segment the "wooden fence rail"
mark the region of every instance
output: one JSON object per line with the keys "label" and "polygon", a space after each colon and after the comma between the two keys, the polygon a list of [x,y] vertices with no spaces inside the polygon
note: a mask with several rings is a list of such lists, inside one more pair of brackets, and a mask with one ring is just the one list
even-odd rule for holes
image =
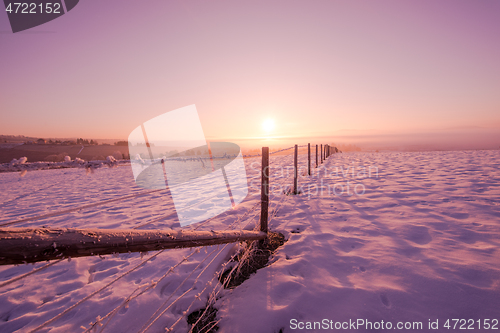
{"label": "wooden fence rail", "polygon": [[193,232],[153,230],[86,229],[59,229],[37,228],[12,228],[0,230],[0,264],[5,265],[36,262],[40,261],[98,255],[133,252],[145,252],[165,249],[202,246],[229,243],[245,240],[257,240],[267,238],[267,233],[258,231],[231,231],[219,232],[199,231]]}

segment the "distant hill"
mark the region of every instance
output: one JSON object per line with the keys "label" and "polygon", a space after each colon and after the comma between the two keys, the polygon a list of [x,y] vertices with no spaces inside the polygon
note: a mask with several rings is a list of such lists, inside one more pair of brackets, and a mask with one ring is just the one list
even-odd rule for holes
{"label": "distant hill", "polygon": [[6,143],[0,145],[0,163],[7,163],[11,161],[15,158],[18,159],[24,156],[28,158],[28,162],[45,161],[55,161],[62,160],[66,156],[70,156],[72,160],[78,157],[87,160],[103,160],[108,156],[112,155],[116,158],[129,158],[128,146],[100,145],[92,145],[84,146],[83,150],[81,145],[67,145],[45,144],[4,144]]}
{"label": "distant hill", "polygon": [[[53,140],[53,142],[58,141],[75,141],[79,138],[75,137],[66,138],[54,137],[37,137],[21,135],[0,135],[0,143],[18,143],[30,141],[36,141],[41,138],[47,141]],[[83,138],[90,140],[92,139],[100,144],[109,144],[113,145],[116,142],[120,141],[124,141],[124,139],[115,139]]]}
{"label": "distant hill", "polygon": [[65,158],[63,156],[69,156],[73,159],[77,157],[87,160],[104,159],[108,156],[112,155],[116,157],[129,158],[128,146],[115,146],[114,143],[122,140],[114,139],[94,140],[100,145],[77,144],[78,138],[52,138],[44,137],[44,138],[20,135],[0,135],[0,163],[6,163],[24,156],[28,158],[28,162],[43,161],[54,161]]}
{"label": "distant hill", "polygon": [[11,135],[0,135],[0,143],[19,143],[29,141],[35,141],[39,138],[33,137],[27,137],[23,135],[15,135],[17,136]]}

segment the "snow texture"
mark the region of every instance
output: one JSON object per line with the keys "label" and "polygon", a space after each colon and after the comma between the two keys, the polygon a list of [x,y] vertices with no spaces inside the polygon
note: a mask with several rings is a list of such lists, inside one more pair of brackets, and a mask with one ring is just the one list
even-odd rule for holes
{"label": "snow texture", "polygon": [[[271,156],[271,178],[270,229],[284,233],[288,240],[273,256],[269,265],[232,290],[225,290],[217,301],[220,332],[295,332],[289,321],[312,322],[326,319],[338,322],[361,319],[390,322],[421,321],[426,332],[429,320],[439,319],[441,327],[447,318],[480,319],[497,318],[500,307],[500,151],[456,151],[448,152],[345,153],[332,155],[310,176],[305,176],[306,156],[300,155],[299,183],[301,195],[285,195],[291,184],[293,156]],[[138,332],[157,309],[171,296],[167,304],[187,292],[156,321],[148,332],[161,332],[181,317],[193,301],[190,311],[204,307],[209,293],[216,284],[204,289],[207,284],[239,248],[238,244],[202,248],[170,250],[146,254],[131,253],[113,256],[66,259],[18,280],[13,280],[48,263],[0,267],[0,332],[30,331],[66,310],[71,309],[45,326],[42,332],[78,332],[118,307],[116,314],[102,321],[104,332]],[[0,173],[0,224],[126,196],[126,199],[50,217],[16,224],[8,227],[136,228],[143,229],[201,230],[252,229],[258,221],[260,193],[260,158],[245,159],[249,188],[248,197],[234,209],[208,221],[181,229],[166,191],[162,190],[143,195],[136,185],[129,165],[116,168],[101,168],[88,175],[79,168],[30,171],[22,177],[17,173]],[[190,328],[183,317],[174,328],[174,332],[187,332]],[[126,298],[147,290],[120,308]],[[218,249],[222,252],[209,266]],[[166,273],[167,277],[156,283]]]}

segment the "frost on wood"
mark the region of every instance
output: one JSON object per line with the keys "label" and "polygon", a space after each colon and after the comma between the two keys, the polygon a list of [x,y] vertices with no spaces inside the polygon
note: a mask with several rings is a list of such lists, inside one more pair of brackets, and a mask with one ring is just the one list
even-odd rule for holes
{"label": "frost on wood", "polygon": [[68,229],[64,228],[58,229],[36,228],[10,228],[8,229],[0,229],[0,264],[4,265],[25,263],[57,259],[64,257],[77,257],[118,253],[155,251],[161,249],[203,246],[235,242],[245,240],[254,240],[267,238],[264,232],[248,231],[228,231],[218,232],[208,231],[136,230],[100,229]]}

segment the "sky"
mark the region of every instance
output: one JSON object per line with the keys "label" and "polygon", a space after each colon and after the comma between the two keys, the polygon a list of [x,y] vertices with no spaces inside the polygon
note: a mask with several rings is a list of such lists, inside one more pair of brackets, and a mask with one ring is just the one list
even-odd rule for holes
{"label": "sky", "polygon": [[23,32],[12,33],[6,13],[0,13],[0,134],[45,137],[126,138],[141,123],[169,111],[195,104],[207,139],[254,143],[264,139],[394,135],[464,130],[469,132],[500,134],[500,2],[491,0],[477,1],[450,0],[388,1],[178,1],[84,0],[68,13],[54,20]]}

